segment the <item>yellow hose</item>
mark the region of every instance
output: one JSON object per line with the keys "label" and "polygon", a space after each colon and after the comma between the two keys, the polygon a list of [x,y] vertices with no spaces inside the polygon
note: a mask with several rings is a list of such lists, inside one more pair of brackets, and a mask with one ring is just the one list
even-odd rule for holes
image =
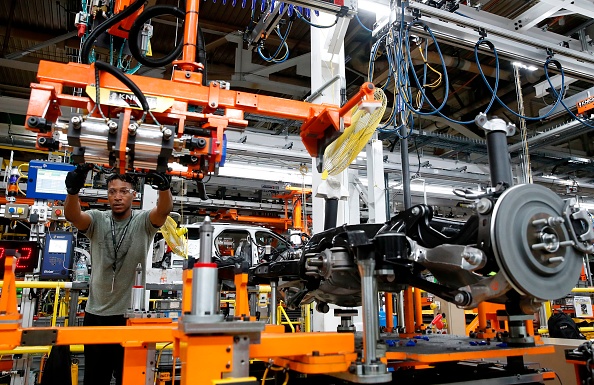
{"label": "yellow hose", "polygon": [[351,123],[338,138],[327,147],[324,153],[323,170],[321,178],[324,180],[330,175],[337,175],[349,166],[362,150],[369,141],[377,128],[384,114],[387,103],[387,99],[382,89],[377,87],[374,93],[374,100],[381,102],[380,107],[369,113],[358,106],[352,109]]}
{"label": "yellow hose", "polygon": [[[16,281],[16,288],[30,288],[53,289],[72,289],[72,282],[66,282],[32,281]],[[0,281],[0,287],[2,287],[5,281]]]}

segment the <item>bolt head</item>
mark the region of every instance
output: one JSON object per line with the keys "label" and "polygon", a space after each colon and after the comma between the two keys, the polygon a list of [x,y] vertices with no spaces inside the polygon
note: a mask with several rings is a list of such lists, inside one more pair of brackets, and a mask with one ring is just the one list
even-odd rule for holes
{"label": "bolt head", "polygon": [[465,298],[463,294],[461,293],[457,293],[459,294],[456,294],[454,299],[456,303],[460,304],[464,302],[465,300]]}
{"label": "bolt head", "polygon": [[163,138],[165,139],[169,139],[172,135],[173,133],[171,129],[167,128],[163,130]]}
{"label": "bolt head", "polygon": [[480,214],[486,214],[491,210],[492,206],[492,205],[491,201],[485,198],[481,198],[476,204],[476,211]]}
{"label": "bolt head", "polygon": [[135,135],[139,127],[138,124],[135,123],[131,123],[128,128],[129,134],[134,135]]}

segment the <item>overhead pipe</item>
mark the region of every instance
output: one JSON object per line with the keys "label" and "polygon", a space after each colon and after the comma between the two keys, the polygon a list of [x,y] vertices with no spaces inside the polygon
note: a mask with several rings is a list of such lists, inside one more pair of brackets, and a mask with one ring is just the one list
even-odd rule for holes
{"label": "overhead pipe", "polygon": [[30,140],[25,139],[17,138],[11,135],[12,136],[1,136],[0,139],[0,143],[9,145],[13,146],[24,147],[30,149],[35,149],[36,139],[37,138],[33,136],[21,135],[19,136],[30,138]]}
{"label": "overhead pipe", "polygon": [[[447,55],[442,55],[445,64],[448,69],[455,69],[470,72],[476,74],[481,74],[476,63],[459,57],[455,57]],[[437,52],[431,51],[427,53],[426,59],[428,63],[441,65],[441,58]],[[495,67],[480,64],[486,77],[495,78],[497,69]],[[415,65],[419,65],[423,64],[422,58],[418,50],[411,50],[412,60]],[[503,80],[513,80],[513,73],[509,71],[499,68],[499,77]]]}

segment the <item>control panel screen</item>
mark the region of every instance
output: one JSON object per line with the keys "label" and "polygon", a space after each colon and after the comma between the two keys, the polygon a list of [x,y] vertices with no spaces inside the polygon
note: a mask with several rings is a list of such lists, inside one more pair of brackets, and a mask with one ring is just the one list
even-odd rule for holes
{"label": "control panel screen", "polygon": [[50,239],[49,241],[48,250],[49,253],[66,253],[68,249],[69,241],[67,240],[54,239]]}
{"label": "control panel screen", "polygon": [[27,181],[27,190],[26,194],[28,198],[55,200],[64,200],[67,194],[65,183],[65,179],[69,171],[73,170],[74,166],[69,164],[43,161],[34,161],[29,162],[29,169]]}
{"label": "control panel screen", "polygon": [[6,255],[10,254],[10,250],[15,250],[17,254],[15,274],[21,276],[27,273],[32,273],[37,268],[39,256],[39,251],[37,243],[34,241],[22,241],[7,240],[3,241],[0,241],[0,277],[4,277]]}
{"label": "control panel screen", "polygon": [[36,186],[36,190],[38,193],[57,194],[67,194],[65,183],[65,179],[69,171],[62,170],[42,169],[38,169],[37,174]]}

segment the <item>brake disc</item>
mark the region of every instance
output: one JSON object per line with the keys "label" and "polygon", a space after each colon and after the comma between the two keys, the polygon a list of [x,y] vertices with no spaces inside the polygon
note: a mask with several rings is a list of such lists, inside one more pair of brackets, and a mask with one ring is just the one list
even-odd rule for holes
{"label": "brake disc", "polygon": [[545,300],[560,298],[568,294],[577,282],[583,263],[582,256],[572,246],[566,226],[562,218],[564,201],[549,189],[540,185],[526,184],[515,186],[505,191],[497,201],[493,213],[490,230],[494,255],[502,273],[516,291],[522,294]]}

